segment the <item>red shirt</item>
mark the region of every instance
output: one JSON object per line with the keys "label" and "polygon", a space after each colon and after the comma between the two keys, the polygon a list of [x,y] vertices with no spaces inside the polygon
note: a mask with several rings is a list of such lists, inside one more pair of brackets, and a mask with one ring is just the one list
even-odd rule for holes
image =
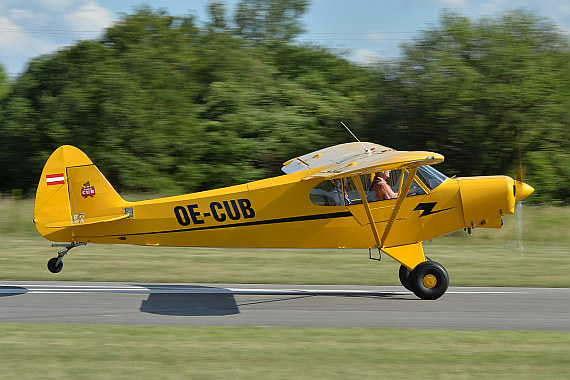
{"label": "red shirt", "polygon": [[391,199],[397,198],[398,194],[394,192],[385,179],[376,177],[373,182],[372,190],[376,193],[378,200],[382,200]]}

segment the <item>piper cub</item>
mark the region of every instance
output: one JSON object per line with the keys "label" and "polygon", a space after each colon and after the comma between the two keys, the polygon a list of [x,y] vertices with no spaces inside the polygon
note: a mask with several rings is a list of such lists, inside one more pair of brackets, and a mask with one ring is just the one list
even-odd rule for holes
{"label": "piper cub", "polygon": [[377,249],[400,263],[399,277],[403,286],[422,299],[438,299],[448,289],[449,277],[445,267],[423,255],[422,242],[463,228],[501,228],[503,215],[514,213],[516,203],[534,192],[529,185],[506,176],[448,178],[431,166],[445,160],[441,154],[422,151],[398,151],[375,143],[355,142],[333,146],[294,158],[283,164],[284,175],[234,186],[170,197],[134,202],[124,201],[93,163],[81,150],[69,145],[62,146],[53,152],[44,167],[37,190],[34,212],[34,222],[39,234],[64,249],[48,262],[48,269],[55,274],[63,269],[63,257],[74,247],[91,243],[194,247],[309,248],[360,248]]}

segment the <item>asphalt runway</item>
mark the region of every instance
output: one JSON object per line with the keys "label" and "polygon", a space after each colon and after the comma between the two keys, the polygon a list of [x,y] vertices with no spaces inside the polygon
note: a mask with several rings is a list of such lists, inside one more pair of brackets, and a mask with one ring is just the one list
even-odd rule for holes
{"label": "asphalt runway", "polygon": [[352,327],[387,327],[433,329],[543,330],[558,331],[570,331],[570,288],[478,288],[451,287],[443,297],[434,301],[420,300],[400,286],[343,286],[245,284],[169,284],[0,281],[0,322],[71,323],[92,324],[173,325],[198,326],[206,325],[235,326]]}

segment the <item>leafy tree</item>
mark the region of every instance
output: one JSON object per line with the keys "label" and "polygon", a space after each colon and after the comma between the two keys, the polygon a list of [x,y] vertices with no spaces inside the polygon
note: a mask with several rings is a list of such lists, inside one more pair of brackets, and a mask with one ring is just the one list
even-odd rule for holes
{"label": "leafy tree", "polygon": [[551,23],[520,10],[477,21],[451,13],[442,14],[441,25],[422,32],[418,38],[404,47],[404,57],[394,64],[380,63],[373,68],[355,65],[318,46],[291,44],[292,38],[301,30],[300,17],[307,8],[307,1],[242,0],[234,16],[235,24],[230,25],[222,2],[209,4],[210,22],[203,28],[197,27],[192,17],[176,17],[144,5],[118,22],[100,40],[79,42],[58,52],[34,59],[26,72],[6,87],[0,71],[0,90],[7,91],[0,101],[0,192],[18,188],[33,192],[46,157],[59,145],[72,143],[85,151],[119,190],[171,194],[231,185],[279,174],[282,161],[325,146],[353,140],[339,123],[345,120],[358,136],[399,149],[429,149],[446,154],[443,170],[449,175],[516,174],[518,136],[529,183],[536,188],[534,201],[570,201],[569,145],[570,105],[570,51],[567,38],[559,33]]}
{"label": "leafy tree", "polygon": [[224,2],[212,2],[208,4],[208,12],[210,19],[209,27],[215,31],[222,31],[226,30],[227,26],[226,15],[226,8]]}
{"label": "leafy tree", "polygon": [[252,41],[274,41],[289,42],[297,35],[303,32],[300,17],[306,12],[308,5],[308,0],[241,0],[237,7],[234,18],[237,26],[238,35]]}
{"label": "leafy tree", "polygon": [[[5,111],[0,126],[4,138],[0,143],[0,167],[10,180],[0,182],[1,190],[9,190],[15,186],[33,190],[44,162],[56,147],[63,144],[73,144],[83,149],[120,190],[144,191],[168,194],[200,190],[246,182],[279,173],[281,163],[292,156],[339,141],[340,116],[355,119],[362,99],[360,84],[366,82],[366,71],[356,67],[320,48],[296,47],[281,43],[251,45],[232,31],[221,28],[220,19],[202,31],[195,26],[192,18],[172,17],[164,11],[141,7],[134,14],[125,16],[98,41],[84,41],[55,53],[34,60],[27,72],[20,77],[4,103]],[[222,12],[214,4],[211,9]]]}
{"label": "leafy tree", "polygon": [[7,76],[3,66],[0,63],[0,99],[4,98],[6,95],[8,91],[8,87]]}
{"label": "leafy tree", "polygon": [[423,32],[415,41],[404,46],[404,57],[395,67],[383,68],[380,75],[384,90],[380,97],[381,106],[372,121],[378,123],[370,128],[373,137],[389,139],[400,147],[431,149],[445,154],[447,173],[463,175],[515,174],[519,147],[515,141],[520,134],[520,148],[527,171],[527,181],[538,189],[532,200],[568,200],[570,184],[569,166],[570,84],[567,78],[570,68],[570,52],[567,40],[551,23],[525,11],[513,11],[495,17],[474,22],[465,17],[450,13],[443,14],[440,26]]}

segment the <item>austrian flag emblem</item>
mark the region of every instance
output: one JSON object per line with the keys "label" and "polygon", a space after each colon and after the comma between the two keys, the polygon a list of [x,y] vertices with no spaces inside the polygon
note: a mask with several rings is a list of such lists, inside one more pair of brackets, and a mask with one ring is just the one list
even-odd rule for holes
{"label": "austrian flag emblem", "polygon": [[46,177],[46,183],[48,186],[51,185],[60,185],[65,183],[65,178],[63,173],[60,173],[56,174],[47,174]]}
{"label": "austrian flag emblem", "polygon": [[85,198],[90,197],[88,196],[93,197],[95,194],[95,188],[89,184],[91,183],[89,182],[88,182],[84,184],[81,190],[81,195]]}

